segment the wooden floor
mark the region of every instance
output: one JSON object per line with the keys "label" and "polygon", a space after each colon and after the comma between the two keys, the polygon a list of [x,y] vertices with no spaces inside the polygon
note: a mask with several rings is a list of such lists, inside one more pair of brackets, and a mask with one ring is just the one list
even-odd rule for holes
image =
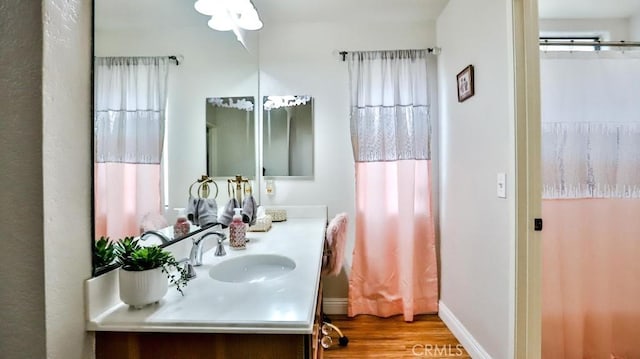
{"label": "wooden floor", "polygon": [[324,358],[356,359],[363,358],[471,358],[468,354],[437,315],[425,315],[417,316],[413,322],[408,323],[403,321],[402,316],[387,318],[379,318],[372,316],[360,315],[353,318],[342,316],[330,316],[332,323],[338,327],[349,340],[347,347],[340,347],[337,343],[337,334],[331,334],[334,343],[332,347],[324,351]]}

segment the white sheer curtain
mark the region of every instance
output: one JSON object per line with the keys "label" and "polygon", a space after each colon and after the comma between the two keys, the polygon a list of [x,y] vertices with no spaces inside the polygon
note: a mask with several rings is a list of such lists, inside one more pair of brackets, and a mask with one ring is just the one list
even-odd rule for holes
{"label": "white sheer curtain", "polygon": [[95,61],[95,110],[96,162],[140,163],[161,164],[167,94],[167,82],[169,61],[168,57],[98,57]]}
{"label": "white sheer curtain", "polygon": [[431,173],[430,159],[431,127],[428,68],[431,56],[424,50],[401,50],[397,51],[358,52],[349,53],[349,67],[351,86],[351,134],[356,170],[356,239],[350,276],[348,311],[349,315],[368,314],[384,317],[401,314],[406,321],[412,321],[416,314],[437,313],[438,287],[434,224],[431,202]]}
{"label": "white sheer curtain", "polygon": [[349,66],[351,77],[351,132],[354,155],[356,162],[387,161],[409,159],[430,160],[431,124],[427,76],[427,50],[398,50],[400,51],[360,52],[349,53]]}
{"label": "white sheer curtain", "polygon": [[169,61],[168,57],[97,57],[95,61],[95,108],[94,119],[95,167],[94,172],[95,188],[96,236],[109,236],[114,239],[138,234],[142,217],[148,214],[161,214],[161,194],[160,167],[162,156],[167,96],[167,84]]}
{"label": "white sheer curtain", "polygon": [[640,91],[640,59],[637,55],[616,53],[544,53],[541,63],[543,150],[543,181],[545,198],[640,198],[640,102],[638,98]]}
{"label": "white sheer curtain", "polygon": [[544,198],[542,208],[545,226],[542,236],[542,357],[575,359],[596,358],[640,358],[638,319],[640,315],[640,265],[636,257],[640,251],[640,223],[637,219],[640,209],[640,103],[640,59],[636,54],[599,52],[595,53],[557,53],[541,54],[541,84],[543,129],[542,140]]}

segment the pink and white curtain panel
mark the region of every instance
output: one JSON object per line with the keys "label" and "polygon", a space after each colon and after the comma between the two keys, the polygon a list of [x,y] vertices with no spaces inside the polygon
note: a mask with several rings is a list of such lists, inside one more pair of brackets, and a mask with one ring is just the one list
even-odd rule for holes
{"label": "pink and white curtain panel", "polygon": [[162,214],[161,192],[161,169],[167,96],[167,84],[169,61],[168,57],[96,57],[95,62],[95,79],[94,148],[95,152],[94,179],[95,236],[108,236],[114,239],[140,234],[140,221],[147,214]]}
{"label": "pink and white curtain panel", "polygon": [[639,358],[640,318],[640,263],[637,258],[640,250],[640,157],[640,57],[629,53],[602,52],[598,53],[544,53],[541,60],[543,194],[542,213],[544,217],[542,287],[542,358]]}
{"label": "pink and white curtain panel", "polygon": [[431,175],[430,162],[431,124],[427,69],[433,64],[426,50],[400,50],[392,51],[352,52],[348,54],[351,91],[351,136],[356,169],[356,239],[349,285],[348,315],[369,314],[384,317],[402,314],[406,321],[413,321],[413,315],[438,312],[438,279],[435,244],[434,219],[431,207]]}

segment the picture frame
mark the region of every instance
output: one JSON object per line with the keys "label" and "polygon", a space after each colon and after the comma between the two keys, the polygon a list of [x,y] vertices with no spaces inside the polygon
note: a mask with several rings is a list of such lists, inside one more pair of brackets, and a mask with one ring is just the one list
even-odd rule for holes
{"label": "picture frame", "polygon": [[473,65],[469,65],[457,74],[457,82],[458,102],[463,102],[471,97],[475,95],[474,86],[474,69]]}

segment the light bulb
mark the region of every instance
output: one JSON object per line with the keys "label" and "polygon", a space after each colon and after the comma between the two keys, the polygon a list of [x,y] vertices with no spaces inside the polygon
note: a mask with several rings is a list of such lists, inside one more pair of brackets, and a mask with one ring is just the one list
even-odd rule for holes
{"label": "light bulb", "polygon": [[244,13],[248,11],[253,10],[253,6],[249,0],[234,0],[232,1],[228,1],[226,2],[226,6],[231,13],[240,14]]}
{"label": "light bulb", "polygon": [[218,13],[212,17],[208,22],[208,26],[213,29],[219,31],[228,31],[233,29],[233,23],[226,11],[222,13]]}
{"label": "light bulb", "polygon": [[[222,31],[227,31],[239,28],[246,30],[258,30],[262,28],[263,24],[259,18],[257,11],[250,0],[197,0],[194,5],[195,10],[202,14],[212,16],[207,25],[215,30]],[[242,42],[241,36],[236,34],[240,42]]]}
{"label": "light bulb", "polygon": [[257,13],[254,8],[250,10],[240,14],[237,21],[238,26],[247,30],[258,30],[262,28],[263,24],[260,20]]}

